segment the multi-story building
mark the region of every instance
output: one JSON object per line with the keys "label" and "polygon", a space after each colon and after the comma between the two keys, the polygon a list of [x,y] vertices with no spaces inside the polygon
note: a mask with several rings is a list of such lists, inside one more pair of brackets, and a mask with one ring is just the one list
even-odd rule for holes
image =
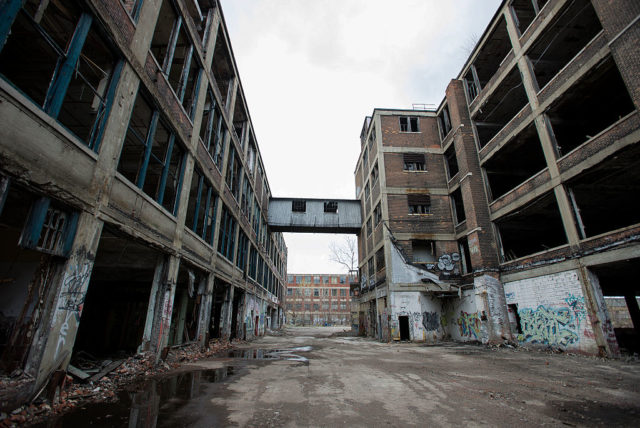
{"label": "multi-story building", "polygon": [[[363,226],[359,236],[359,268],[363,280],[359,305],[359,329],[382,340],[399,339],[435,341],[447,338],[488,342],[514,340],[586,353],[616,355],[620,347],[637,348],[640,311],[635,297],[640,293],[635,277],[640,259],[640,217],[633,201],[638,194],[640,162],[640,27],[638,2],[587,0],[504,0],[457,77],[450,82],[438,109],[423,111],[376,109],[365,121],[361,136],[361,153],[356,166],[355,181],[363,212]],[[605,296],[624,296],[636,333],[634,341],[615,334],[604,300]]]}
{"label": "multi-story building", "polygon": [[319,326],[334,325],[351,325],[351,308],[350,285],[354,280],[354,275],[320,274],[305,275],[293,274],[287,274],[287,286],[285,302],[287,323],[294,325],[315,325]]}
{"label": "multi-story building", "polygon": [[217,0],[70,0],[63,2],[8,0],[0,3],[0,253],[0,371],[4,374],[20,368],[29,375],[24,390],[11,392],[17,401],[38,390],[54,371],[65,368],[75,353],[85,351],[97,357],[140,351],[160,352],[168,346],[192,342],[204,343],[210,338],[252,338],[279,326],[284,317],[282,305],[288,252],[281,234],[269,231],[266,219],[270,190],[221,10]]}

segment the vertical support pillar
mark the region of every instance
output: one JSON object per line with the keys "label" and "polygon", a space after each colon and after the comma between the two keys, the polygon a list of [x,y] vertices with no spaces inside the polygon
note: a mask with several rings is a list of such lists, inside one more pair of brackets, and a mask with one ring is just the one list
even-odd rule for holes
{"label": "vertical support pillar", "polygon": [[154,274],[147,312],[145,327],[143,335],[142,344],[138,347],[138,352],[143,352],[151,350],[151,341],[154,323],[154,317],[156,305],[156,300],[159,292],[160,286],[165,268],[165,257],[160,255],[157,259]]}
{"label": "vertical support pillar", "polygon": [[220,334],[221,338],[225,340],[229,340],[231,336],[231,330],[233,310],[234,290],[234,285],[228,285],[225,294],[225,300],[222,309],[220,319]]}
{"label": "vertical support pillar", "polygon": [[507,305],[503,286],[497,273],[486,273],[474,278],[474,288],[477,296],[476,303],[478,314],[484,328],[482,339],[482,343],[497,343],[514,339],[511,330],[508,314],[506,310]]}
{"label": "vertical support pillar", "polygon": [[633,293],[624,295],[627,306],[628,311],[632,320],[633,325],[636,332],[640,331],[640,308],[638,304],[636,296]]}
{"label": "vertical support pillar", "polygon": [[199,314],[196,338],[201,347],[206,347],[208,342],[209,334],[209,326],[212,310],[212,299],[214,283],[214,273],[209,273],[206,278],[201,279],[198,290],[198,293],[201,297],[200,309]]}
{"label": "vertical support pillar", "polygon": [[611,320],[597,276],[585,267],[579,268],[583,290],[588,315],[595,337],[596,343],[602,356],[617,357],[620,355],[619,347],[611,321]]}
{"label": "vertical support pillar", "polygon": [[[40,348],[36,345],[32,350],[26,368],[27,373],[35,373],[36,379],[36,388],[40,387],[55,370],[65,369],[70,360],[80,321],[83,307],[103,226],[103,222],[88,213],[81,213],[78,221],[78,225],[76,234],[69,258],[64,265],[60,283],[54,304],[50,325],[43,321],[41,329],[49,330],[43,335],[45,342],[41,358],[33,356]],[[41,330],[35,334],[40,337]]]}
{"label": "vertical support pillar", "polygon": [[155,300],[153,320],[153,326],[151,330],[150,350],[156,354],[156,360],[160,360],[161,352],[167,345],[169,337],[171,319],[175,294],[178,272],[180,261],[176,256],[167,256],[164,267],[157,289]]}

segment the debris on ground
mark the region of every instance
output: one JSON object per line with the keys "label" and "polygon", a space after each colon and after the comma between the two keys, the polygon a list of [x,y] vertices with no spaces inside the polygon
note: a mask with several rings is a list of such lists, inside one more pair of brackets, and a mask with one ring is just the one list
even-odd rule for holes
{"label": "debris on ground", "polygon": [[[116,400],[116,392],[119,387],[138,381],[145,377],[158,375],[178,368],[183,364],[214,356],[231,348],[239,342],[218,341],[214,339],[209,342],[208,347],[202,349],[199,344],[195,343],[169,348],[166,359],[157,362],[154,354],[150,352],[137,354],[124,359],[100,360],[87,353],[82,352],[75,356],[68,368],[58,394],[51,400],[42,394],[33,399],[30,404],[26,404],[12,411],[0,413],[0,428],[16,427],[28,423],[35,423],[53,415],[57,415],[73,409],[78,406],[90,402],[107,402]],[[6,377],[0,377],[0,391],[10,392],[25,383],[34,382],[30,376],[21,371]]]}

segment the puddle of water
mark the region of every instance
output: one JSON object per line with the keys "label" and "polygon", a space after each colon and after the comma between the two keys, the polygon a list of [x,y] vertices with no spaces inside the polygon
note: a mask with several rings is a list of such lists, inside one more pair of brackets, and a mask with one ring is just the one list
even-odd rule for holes
{"label": "puddle of water", "polygon": [[107,427],[119,427],[126,426],[133,428],[180,425],[185,426],[191,425],[188,420],[172,421],[172,416],[181,408],[203,395],[211,384],[222,382],[234,373],[234,367],[225,367],[217,369],[192,371],[178,373],[172,376],[155,379],[150,379],[139,385],[128,386],[128,390],[119,391],[117,395],[117,401],[112,403],[93,403],[85,405],[70,412],[50,419],[34,426],[51,428],[84,426]]}

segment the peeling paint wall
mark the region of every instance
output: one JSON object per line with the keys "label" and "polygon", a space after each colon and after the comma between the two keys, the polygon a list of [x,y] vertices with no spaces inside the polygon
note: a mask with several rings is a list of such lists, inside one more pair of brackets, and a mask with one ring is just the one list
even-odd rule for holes
{"label": "peeling paint wall", "polygon": [[508,305],[517,305],[517,311],[520,321],[521,332],[517,335],[517,339],[521,344],[554,348],[558,349],[588,353],[598,353],[593,326],[586,309],[579,272],[574,270],[563,272],[510,282],[504,284],[506,300]]}
{"label": "peeling paint wall", "polygon": [[461,292],[461,297],[453,297],[448,299],[443,306],[443,313],[441,317],[441,323],[448,336],[455,340],[465,342],[482,341],[483,336],[482,329],[482,323],[477,312],[476,297],[475,290],[472,289]]}

